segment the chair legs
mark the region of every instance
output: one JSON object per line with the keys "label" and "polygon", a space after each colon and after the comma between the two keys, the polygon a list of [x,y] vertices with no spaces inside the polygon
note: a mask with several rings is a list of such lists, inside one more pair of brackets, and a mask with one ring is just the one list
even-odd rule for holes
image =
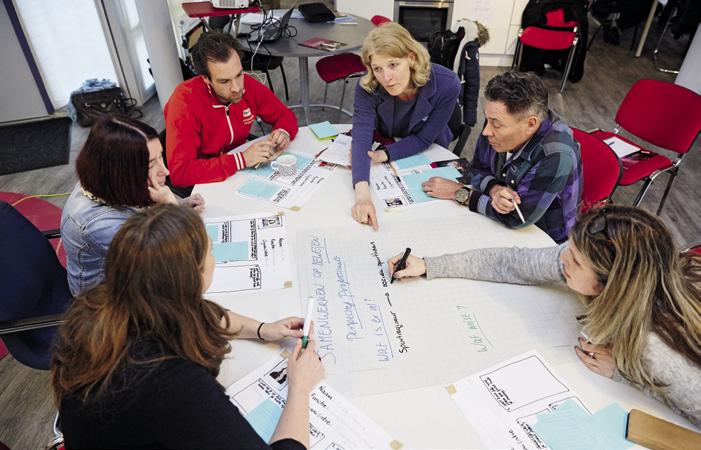
{"label": "chair legs", "polygon": [[289,97],[288,86],[286,76],[284,69],[283,64],[279,64],[281,65],[279,66],[283,80],[286,101],[290,102],[289,101]]}
{"label": "chair legs", "polygon": [[[659,204],[656,214],[659,215],[662,210],[674,180],[678,173],[678,166],[671,169],[664,171],[669,173],[669,179],[666,186]],[[654,173],[646,179],[633,204],[633,206],[638,207],[646,194],[655,178],[665,172],[658,172]]]}
{"label": "chair legs", "polygon": [[575,39],[568,55],[568,59],[565,68],[560,88],[560,93],[562,93],[564,89],[565,85],[571,69],[576,48],[577,43],[577,39]]}
{"label": "chair legs", "polygon": [[[324,95],[322,104],[324,105],[326,104],[328,88],[329,83],[325,83]],[[325,108],[325,106],[322,106],[321,109],[324,110]]]}
{"label": "chair legs", "polygon": [[348,80],[349,78],[348,77],[343,80],[343,85],[342,94],[340,102],[339,107],[338,106],[339,111],[342,111],[343,104],[345,95],[346,85],[348,84]]}
{"label": "chair legs", "polygon": [[514,53],[514,58],[512,62],[511,70],[517,70],[520,66],[521,61],[522,45],[520,41],[520,37],[521,33],[519,33],[519,37],[516,42],[516,47]]}
{"label": "chair legs", "polygon": [[678,168],[676,168],[671,171],[670,176],[661,200],[656,213],[658,215],[660,214],[664,205],[669,192],[671,188],[672,184],[678,173]]}

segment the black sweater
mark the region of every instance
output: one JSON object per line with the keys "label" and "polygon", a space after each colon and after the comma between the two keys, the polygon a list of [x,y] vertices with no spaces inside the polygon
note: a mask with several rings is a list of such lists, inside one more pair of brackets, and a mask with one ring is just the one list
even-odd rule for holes
{"label": "black sweater", "polygon": [[296,440],[285,439],[268,446],[257,434],[232,403],[212,374],[203,367],[192,362],[180,359],[171,359],[149,367],[142,367],[119,371],[110,384],[109,391],[84,405],[77,395],[64,397],[61,403],[60,417],[67,450],[74,450],[87,448],[170,449],[284,449],[305,450],[304,446]]}

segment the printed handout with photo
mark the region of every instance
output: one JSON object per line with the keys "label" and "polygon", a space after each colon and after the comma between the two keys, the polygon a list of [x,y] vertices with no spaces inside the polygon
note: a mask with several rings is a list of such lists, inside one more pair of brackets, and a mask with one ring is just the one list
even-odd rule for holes
{"label": "printed handout with photo", "polygon": [[208,291],[209,294],[261,290],[279,289],[291,286],[292,279],[287,237],[284,225],[284,214],[262,213],[251,215],[245,215],[206,219],[205,227],[212,243],[212,253],[216,262],[212,284]]}

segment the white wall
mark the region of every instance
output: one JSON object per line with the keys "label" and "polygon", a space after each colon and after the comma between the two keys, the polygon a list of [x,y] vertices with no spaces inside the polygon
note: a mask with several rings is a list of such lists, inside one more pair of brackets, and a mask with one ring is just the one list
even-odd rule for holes
{"label": "white wall", "polygon": [[343,12],[365,18],[369,20],[375,15],[381,15],[393,20],[394,10],[394,0],[336,0],[336,8],[339,12]]}
{"label": "white wall", "polygon": [[7,11],[4,5],[0,5],[0,62],[0,80],[0,122],[5,122],[42,117],[48,114],[31,73],[30,69],[13,28]]}
{"label": "white wall", "polygon": [[[512,61],[521,18],[521,13],[529,0],[455,0],[453,7],[453,22],[463,18],[479,21],[488,28],[490,35],[490,40],[480,51],[480,61],[483,66],[510,66]],[[369,19],[376,14],[383,15],[392,19],[394,14],[394,0],[336,0],[337,10]]]}

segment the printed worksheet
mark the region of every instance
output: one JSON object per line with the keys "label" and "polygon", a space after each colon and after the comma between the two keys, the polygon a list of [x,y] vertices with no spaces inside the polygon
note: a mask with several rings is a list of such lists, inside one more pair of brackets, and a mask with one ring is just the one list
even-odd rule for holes
{"label": "printed worksheet", "polygon": [[284,215],[280,213],[262,213],[251,215],[245,215],[206,219],[205,224],[207,232],[212,242],[212,252],[216,262],[212,284],[206,293],[238,292],[256,290],[269,290],[291,287],[292,281],[290,254],[284,222]]}
{"label": "printed worksheet", "polygon": [[[398,441],[393,439],[381,428],[329,385],[322,381],[310,394],[310,449],[328,450],[375,449],[400,449],[403,445]],[[274,432],[285,405],[288,391],[287,368],[287,356],[278,355],[228,388],[226,392],[234,404],[265,442],[269,442]]]}
{"label": "printed worksheet", "polygon": [[313,195],[333,172],[335,166],[316,159],[308,155],[297,153],[285,152],[284,154],[294,155],[297,159],[295,175],[289,176],[283,176],[268,163],[258,168],[248,168],[247,171],[251,171],[253,175],[237,190],[240,194],[270,202],[277,206],[298,211]]}
{"label": "printed worksheet", "polygon": [[373,199],[377,208],[388,210],[397,210],[422,204],[426,204],[439,200],[426,195],[421,185],[432,177],[440,177],[455,180],[463,176],[454,165],[447,165],[443,167],[432,167],[431,163],[445,158],[445,150],[432,147],[422,153],[395,161],[381,164],[372,164],[370,172],[369,182],[373,195]]}
{"label": "printed worksheet", "polygon": [[298,235],[295,254],[298,270],[300,299],[315,296],[315,335],[329,381],[347,396],[358,396],[449,383],[535,347],[553,362],[569,357],[578,335],[576,316],[581,313],[581,304],[563,285],[525,286],[460,279],[427,279],[420,277],[391,283],[386,260],[410,247],[415,256],[435,256],[483,247],[498,247],[504,244],[531,247],[536,230],[515,231],[496,226],[487,218],[481,219],[490,232],[474,233],[475,219],[465,216],[448,220],[430,219],[383,223],[380,233],[365,227],[308,230]]}
{"label": "printed worksheet", "polygon": [[581,407],[584,414],[592,414],[582,401],[555,372],[539,353],[533,350],[469,376],[446,387],[463,413],[472,424],[488,448],[502,448],[516,450],[540,450],[549,448],[531,427],[538,421],[536,415],[544,412],[556,410],[559,406],[568,401]]}

